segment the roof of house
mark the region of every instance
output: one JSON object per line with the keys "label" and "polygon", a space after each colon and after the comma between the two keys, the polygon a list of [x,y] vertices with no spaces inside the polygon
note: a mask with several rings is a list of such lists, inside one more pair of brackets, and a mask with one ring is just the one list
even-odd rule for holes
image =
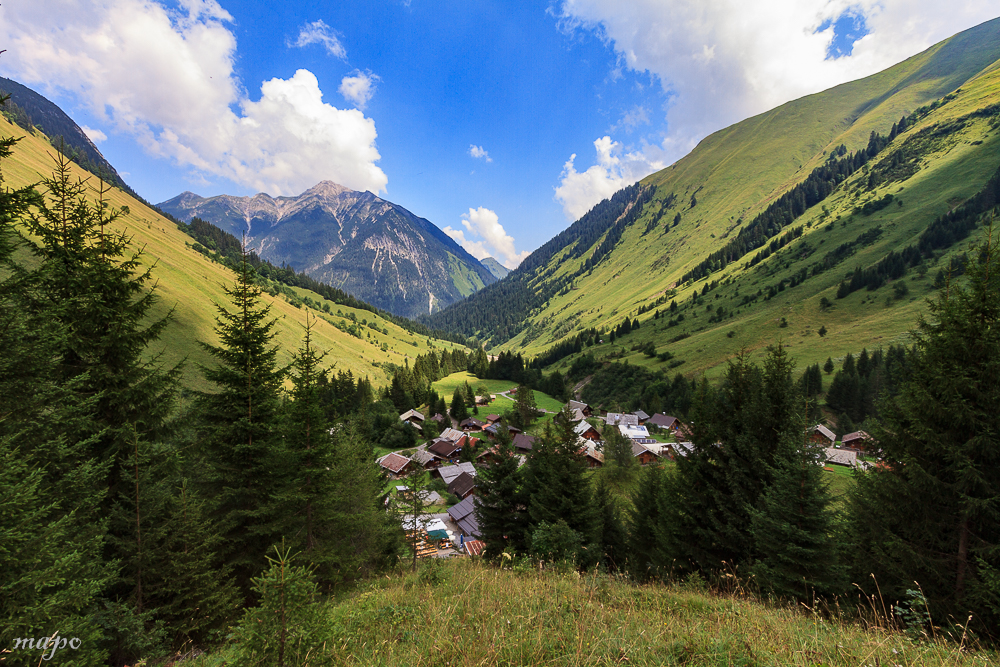
{"label": "roof of house", "polygon": [[500,415],[494,414],[489,414],[491,415],[487,415],[487,421],[492,423],[500,420]]}
{"label": "roof of house", "polygon": [[516,449],[527,450],[531,450],[537,438],[528,434],[520,433],[513,437],[513,444]]}
{"label": "roof of house", "polygon": [[654,425],[665,428],[669,428],[674,427],[675,423],[678,422],[677,418],[667,415],[661,413],[657,413],[650,417],[648,421]]}
{"label": "roof of house", "polygon": [[412,460],[417,462],[422,466],[434,461],[437,457],[431,452],[427,450],[425,446],[421,446],[416,449],[411,457]]}
{"label": "roof of house", "polygon": [[634,413],[640,421],[645,421],[649,419],[650,417],[648,414],[641,410],[638,410],[634,412]]}
{"label": "roof of house", "polygon": [[643,454],[648,453],[658,457],[658,454],[650,449],[639,443],[640,442],[632,441],[632,450],[633,456],[640,456]]}
{"label": "roof of house", "polygon": [[379,464],[394,474],[397,474],[403,470],[412,460],[393,452],[392,452],[378,459]]}
{"label": "roof of house", "polygon": [[447,512],[464,533],[476,537],[480,536],[478,521],[474,510],[478,501],[478,496],[472,495],[447,510]]}
{"label": "roof of house", "polygon": [[653,438],[633,438],[631,442],[641,445],[647,445],[645,446],[654,445],[660,445],[659,441]]}
{"label": "roof of house", "polygon": [[447,439],[453,442],[458,443],[465,435],[462,431],[455,429],[451,427],[448,427],[441,432],[439,439]]}
{"label": "roof of house", "polygon": [[613,413],[609,412],[605,417],[605,423],[609,425],[633,424],[637,425],[639,418],[634,414]]}
{"label": "roof of house", "polygon": [[596,432],[598,431],[594,426],[589,423],[585,421],[582,421],[574,427],[574,432],[578,435],[582,435],[592,430]]}
{"label": "roof of house", "polygon": [[580,452],[586,456],[596,460],[603,464],[605,460],[603,452],[598,449],[593,441],[584,441],[581,442],[581,448]]}
{"label": "roof of house", "polygon": [[641,439],[648,439],[649,437],[648,429],[644,426],[629,424],[622,424],[618,426],[620,432],[625,436],[632,439],[640,438]]}
{"label": "roof of house", "polygon": [[478,427],[483,427],[485,423],[475,418],[470,417],[460,423],[460,428],[464,429],[469,426]]}
{"label": "roof of house", "polygon": [[481,556],[486,546],[485,542],[478,540],[470,540],[464,542],[464,547],[468,555],[473,556]]}
{"label": "roof of house", "polygon": [[438,438],[428,447],[429,451],[443,458],[450,458],[454,453],[460,449],[452,440],[444,438]]}
{"label": "roof of house", "polygon": [[586,416],[581,409],[577,408],[573,408],[570,413],[571,415],[570,420],[573,422],[579,422],[585,420]]}
{"label": "roof of house", "polygon": [[821,434],[832,443],[836,441],[836,436],[830,429],[820,423],[814,426],[809,428],[808,431],[810,433],[817,433],[817,432]]}
{"label": "roof of house", "polygon": [[[426,506],[441,501],[441,496],[436,491],[428,490],[423,490],[418,493],[418,495]],[[396,488],[397,493],[401,493],[405,494],[410,491],[409,487],[404,485],[397,485]]]}
{"label": "roof of house", "polygon": [[467,472],[463,472],[448,485],[448,491],[461,498],[463,497],[476,486],[475,478]]}
{"label": "roof of house", "polygon": [[667,446],[672,448],[677,455],[686,456],[694,452],[694,444],[691,442],[681,442],[677,443],[672,443]]}
{"label": "roof of house", "polygon": [[851,450],[839,449],[831,447],[825,449],[825,459],[828,463],[832,463],[842,465],[853,467],[857,467],[857,453]]}
{"label": "roof of house", "polygon": [[400,415],[400,420],[405,421],[414,418],[420,421],[424,421],[425,419],[424,415],[414,409],[412,409]]}
{"label": "roof of house", "polygon": [[477,472],[475,466],[470,462],[465,462],[454,465],[444,466],[436,470],[447,486],[463,473],[475,477]]}
{"label": "roof of house", "polygon": [[844,435],[842,438],[842,442],[845,444],[860,440],[866,440],[870,439],[870,435],[863,431],[857,431]]}
{"label": "roof of house", "polygon": [[591,406],[583,402],[574,400],[569,400],[567,406],[572,410],[576,410],[578,409],[582,411],[587,409]]}
{"label": "roof of house", "polygon": [[442,423],[446,421],[446,417],[440,413],[436,413],[431,419],[437,422]]}

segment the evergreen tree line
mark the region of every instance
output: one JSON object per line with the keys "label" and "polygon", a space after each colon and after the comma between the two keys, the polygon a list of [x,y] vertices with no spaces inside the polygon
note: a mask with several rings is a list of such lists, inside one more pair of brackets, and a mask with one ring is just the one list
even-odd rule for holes
{"label": "evergreen tree line", "polygon": [[[325,589],[355,580],[396,559],[402,533],[380,504],[383,477],[372,459],[372,446],[350,419],[333,420],[370,405],[371,386],[346,374],[331,377],[312,341],[309,325],[291,367],[280,367],[273,342],[275,321],[264,304],[252,265],[242,261],[217,318],[218,344],[203,343],[214,361],[200,370],[213,389],[180,406],[180,366],[166,366],[156,351],[171,314],[160,307],[152,271],[125,232],[113,231],[118,213],[107,205],[107,186],[101,185],[95,202],[87,198],[88,186],[72,178],[68,160],[60,154],[54,174],[38,187],[0,191],[0,485],[5,489],[0,508],[0,646],[11,648],[15,638],[78,637],[80,648],[60,653],[61,665],[122,665],[177,649],[220,641],[243,607],[256,603],[268,551],[277,544],[301,552]],[[12,664],[36,664],[41,653],[9,655]],[[0,160],[9,156],[16,141],[0,140]]]}
{"label": "evergreen tree line", "polygon": [[[867,420],[869,454],[880,463],[855,473],[856,483],[837,507],[823,478],[821,447],[807,440],[807,388],[816,383],[819,366],[809,367],[800,382],[792,382],[793,365],[783,347],[772,346],[759,366],[744,351],[731,361],[721,384],[715,388],[703,380],[694,388],[687,429],[692,446],[669,467],[653,465],[640,472],[626,511],[599,503],[607,481],[629,475],[613,433],[606,431],[605,463],[593,487],[568,470],[583,463],[576,445],[563,444],[558,420],[545,445],[532,454],[521,473],[506,455],[482,475],[480,521],[489,554],[510,550],[539,557],[563,555],[579,564],[624,569],[637,579],[674,580],[696,577],[720,584],[735,582],[778,599],[870,610],[872,601],[917,632],[952,627],[954,637],[973,635],[989,643],[1000,637],[1000,366],[1000,258],[992,232],[971,256],[967,282],[940,293],[931,304],[931,320],[919,324],[913,349],[898,348],[846,358],[829,391],[831,406]],[[591,496],[578,521],[559,499],[582,503]],[[555,471],[584,490],[565,487],[549,471]],[[616,553],[600,536],[615,535]],[[835,365],[829,359],[823,369],[831,374]]]}
{"label": "evergreen tree line", "polygon": [[[303,272],[297,272],[290,266],[283,264],[279,267],[261,258],[253,251],[248,251],[246,259],[259,277],[292,287],[307,289],[338,305],[371,312],[398,325],[405,330],[417,334],[465,345],[469,342],[462,335],[437,329],[432,329],[423,324],[379,309],[333,286],[317,281]],[[179,221],[171,215],[158,211],[173,222],[183,231],[195,240],[194,249],[233,269],[237,268],[243,260],[243,245],[240,239],[216,226],[196,217],[187,224]]]}
{"label": "evergreen tree line", "polygon": [[827,163],[814,169],[806,179],[782,195],[757,216],[720,250],[714,252],[681,278],[682,283],[697,280],[725,267],[730,263],[763,246],[808,209],[822,201],[841,183],[869,162],[889,143],[890,139],[872,131],[866,148],[847,154],[843,145],[831,153]]}
{"label": "evergreen tree line", "polygon": [[898,251],[892,251],[872,266],[863,269],[859,267],[840,283],[836,298],[843,298],[856,291],[865,288],[870,291],[878,289],[888,281],[900,278],[910,269],[933,257],[936,252],[947,249],[967,237],[976,227],[982,218],[993,215],[1000,200],[1000,167],[979,191],[954,210],[940,216],[920,234],[916,243]]}

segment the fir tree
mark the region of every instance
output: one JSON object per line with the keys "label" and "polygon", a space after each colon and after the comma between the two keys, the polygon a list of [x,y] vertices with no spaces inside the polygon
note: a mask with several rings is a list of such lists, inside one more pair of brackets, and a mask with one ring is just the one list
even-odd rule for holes
{"label": "fir tree", "polygon": [[997,442],[1000,420],[1000,262],[992,230],[967,267],[968,287],[951,284],[930,302],[931,321],[920,320],[917,333],[917,353],[910,361],[910,374],[897,397],[890,398],[870,431],[883,455],[885,463],[861,478],[850,502],[851,528],[859,572],[874,573],[887,596],[900,596],[917,581],[930,604],[932,617],[964,619],[969,611],[994,634],[1000,627],[1000,607],[995,603],[997,593],[984,584],[983,573],[995,572],[1000,562],[1000,452]]}
{"label": "fir tree", "polygon": [[788,432],[782,436],[774,465],[773,482],[764,492],[757,507],[751,509],[750,531],[753,537],[757,559],[749,571],[765,589],[780,597],[808,601],[817,596],[831,596],[844,590],[843,572],[838,562],[836,545],[832,536],[833,518],[830,509],[831,500],[815,448],[805,441],[801,433]]}
{"label": "fir tree", "polygon": [[665,574],[668,564],[662,549],[665,539],[662,528],[665,515],[663,511],[664,478],[665,474],[661,466],[653,465],[642,471],[640,481],[632,496],[632,506],[628,518],[628,542],[629,566],[633,576],[641,580]]}
{"label": "fir tree", "polygon": [[[564,408],[547,427],[544,436],[536,442],[526,465],[524,488],[528,498],[528,509],[531,531],[543,523],[554,525],[564,520],[568,527],[580,535],[584,545],[590,545],[593,541],[596,519],[589,482],[585,476],[587,465],[580,451],[580,445],[568,409]],[[592,550],[587,558],[583,553],[578,561],[585,565],[596,560]]]}
{"label": "fir tree", "polygon": [[225,288],[233,309],[219,305],[216,329],[222,345],[201,344],[219,363],[202,369],[205,378],[218,387],[218,393],[203,393],[197,402],[204,433],[201,442],[208,496],[216,502],[214,517],[219,523],[224,539],[223,561],[232,568],[238,585],[249,595],[251,578],[263,571],[267,549],[280,540],[284,527],[280,500],[283,489],[285,457],[277,426],[281,386],[286,372],[277,365],[277,347],[273,345],[275,319],[270,318],[270,307],[261,304],[261,290],[255,283],[255,273],[244,255],[234,286]]}
{"label": "fir tree", "polygon": [[523,492],[518,460],[506,425],[502,425],[499,430],[491,464],[477,474],[478,499],[475,510],[480,528],[481,538],[486,544],[486,551],[492,557],[508,550],[522,554],[527,551],[526,529],[527,525],[527,502]]}
{"label": "fir tree", "polygon": [[621,509],[618,502],[602,479],[598,479],[594,492],[594,504],[599,523],[595,542],[600,552],[600,562],[609,571],[625,570],[627,563],[627,551],[628,535],[622,517]]}
{"label": "fir tree", "polygon": [[462,386],[458,386],[452,396],[451,407],[449,413],[452,418],[459,422],[463,421],[469,417],[469,414],[464,390]]}

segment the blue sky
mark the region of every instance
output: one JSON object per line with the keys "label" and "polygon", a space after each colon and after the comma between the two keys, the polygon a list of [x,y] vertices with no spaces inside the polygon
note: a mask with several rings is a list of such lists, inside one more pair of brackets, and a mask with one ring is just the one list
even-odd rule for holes
{"label": "blue sky", "polygon": [[45,93],[85,127],[107,157],[142,196],[156,203],[188,189],[202,195],[268,193],[294,196],[322,179],[370,190],[436,223],[477,256],[493,255],[511,267],[604,197],[683,156],[706,134],[793,98],[878,71],[996,13],[986,1],[960,0],[943,8],[928,0],[784,0],[760,3],[684,0],[570,0],[539,2],[388,0],[268,3],[233,0],[8,0],[0,6],[0,26],[7,51],[0,60],[0,72]]}

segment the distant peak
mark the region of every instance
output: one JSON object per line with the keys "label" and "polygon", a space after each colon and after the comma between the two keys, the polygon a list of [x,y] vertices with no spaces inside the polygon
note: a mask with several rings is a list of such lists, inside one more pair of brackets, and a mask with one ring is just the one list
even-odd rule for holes
{"label": "distant peak", "polygon": [[332,181],[325,180],[318,183],[304,192],[303,195],[308,194],[318,194],[332,196],[343,194],[351,191],[350,189],[343,186]]}

